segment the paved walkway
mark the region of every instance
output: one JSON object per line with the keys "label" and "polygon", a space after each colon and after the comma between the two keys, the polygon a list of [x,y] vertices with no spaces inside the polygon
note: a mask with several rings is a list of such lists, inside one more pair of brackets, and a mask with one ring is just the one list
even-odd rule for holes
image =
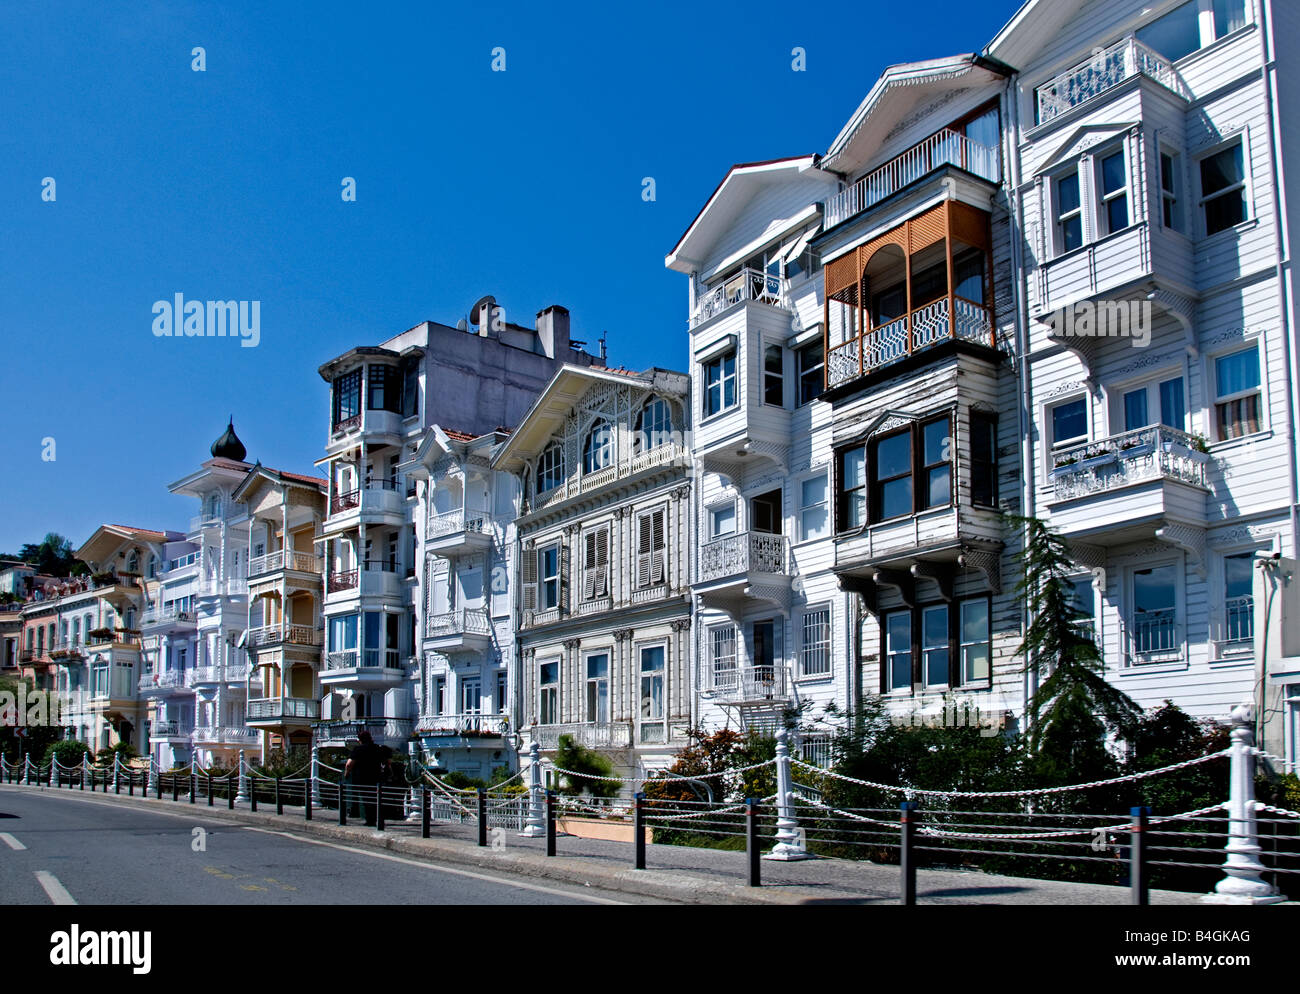
{"label": "paved walkway", "polygon": [[[430,839],[421,839],[418,821],[390,824],[384,834],[359,825],[338,826],[336,811],[317,808],[313,822],[305,822],[301,808],[289,808],[279,817],[262,802],[256,815],[243,804],[228,812],[223,799],[210,809],[202,800],[192,807],[206,818],[224,818],[293,833],[382,848],[451,865],[472,866],[505,876],[520,875],[687,903],[708,904],[898,904],[900,875],[898,868],[861,861],[822,859],[794,862],[762,861],[763,887],[747,887],[745,853],[664,845],[648,845],[646,871],[632,869],[632,844],[560,836],[555,857],[546,857],[544,838],[523,838],[507,829],[504,848],[496,850],[477,847],[475,824],[453,825],[434,822]],[[1130,895],[1125,887],[1038,880],[955,870],[918,869],[919,904],[1127,905]],[[187,802],[98,794],[122,804],[164,806],[173,811],[191,806]],[[1199,894],[1152,890],[1151,904],[1198,904]],[[0,786],[0,791],[34,791],[48,788]]]}

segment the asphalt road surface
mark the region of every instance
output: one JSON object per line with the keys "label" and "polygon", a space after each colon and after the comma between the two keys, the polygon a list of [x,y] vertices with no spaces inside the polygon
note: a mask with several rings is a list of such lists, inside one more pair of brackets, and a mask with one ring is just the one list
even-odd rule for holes
{"label": "asphalt road surface", "polygon": [[195,810],[174,814],[135,809],[80,793],[38,792],[26,788],[0,790],[0,899],[4,904],[163,905],[328,905],[332,904],[437,905],[582,905],[620,903],[657,903],[627,895],[507,879],[480,872],[442,867],[413,858],[225,821],[208,820]]}

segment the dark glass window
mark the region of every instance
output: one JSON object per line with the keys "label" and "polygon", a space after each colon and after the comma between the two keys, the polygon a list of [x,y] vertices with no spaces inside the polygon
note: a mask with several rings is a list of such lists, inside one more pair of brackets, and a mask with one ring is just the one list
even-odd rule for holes
{"label": "dark glass window", "polygon": [[797,372],[799,383],[799,404],[803,405],[820,397],[823,391],[823,377],[824,359],[823,346],[821,342],[816,342],[797,350]]}
{"label": "dark glass window", "polygon": [[950,458],[951,440],[949,419],[944,419],[930,422],[922,426],[922,439],[923,489],[920,495],[920,510],[948,505],[951,501],[951,475]]}
{"label": "dark glass window", "polygon": [[333,389],[334,422],[335,426],[360,414],[361,370],[356,370],[335,379]]}
{"label": "dark glass window", "polygon": [[419,389],[419,360],[411,359],[404,363],[403,370],[401,412],[404,417],[410,417],[418,414]]}
{"label": "dark glass window", "polygon": [[993,417],[982,414],[973,414],[971,418],[971,499],[974,504],[984,506],[995,506],[997,485],[997,424]]}
{"label": "dark glass window", "polygon": [[912,467],[911,463],[912,435],[909,430],[885,438],[873,443],[874,455],[872,462],[872,521],[880,521],[910,514],[913,510]]}

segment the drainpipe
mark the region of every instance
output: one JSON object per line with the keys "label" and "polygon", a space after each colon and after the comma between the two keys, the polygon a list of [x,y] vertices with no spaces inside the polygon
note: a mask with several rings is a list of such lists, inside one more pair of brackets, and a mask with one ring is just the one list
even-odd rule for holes
{"label": "drainpipe", "polygon": [[[1021,515],[1032,516],[1036,500],[1034,450],[1031,434],[1033,419],[1029,408],[1032,386],[1029,362],[1029,319],[1023,246],[1026,229],[1023,199],[1020,192],[1021,165],[1018,153],[1020,142],[1020,104],[1017,86],[1020,77],[1018,72],[1008,80],[1009,124],[1005,159],[1008,178],[1008,195],[1012,212],[1012,268],[1015,275],[1013,286],[1016,310],[1015,360],[1018,385],[1017,419],[1021,452]],[[1037,691],[1037,674],[1027,666],[1024,677],[1024,728],[1028,728],[1030,719],[1029,702]],[[1030,622],[1028,607],[1021,613],[1026,631]]]}
{"label": "drainpipe", "polygon": [[[1297,373],[1291,347],[1291,329],[1295,326],[1292,311],[1292,294],[1288,292],[1291,268],[1285,180],[1281,171],[1282,149],[1277,124],[1281,120],[1279,102],[1274,79],[1277,69],[1272,40],[1272,2],[1261,0],[1258,12],[1261,63],[1260,82],[1265,92],[1269,111],[1267,115],[1272,177],[1275,194],[1273,209],[1277,244],[1276,280],[1282,328],[1281,342],[1287,370],[1286,385],[1287,413],[1285,435],[1288,458],[1290,493],[1289,509],[1292,556],[1300,547],[1300,475],[1295,448]],[[1262,743],[1267,709],[1265,703],[1267,695],[1266,682],[1262,673],[1255,690],[1256,742]]]}

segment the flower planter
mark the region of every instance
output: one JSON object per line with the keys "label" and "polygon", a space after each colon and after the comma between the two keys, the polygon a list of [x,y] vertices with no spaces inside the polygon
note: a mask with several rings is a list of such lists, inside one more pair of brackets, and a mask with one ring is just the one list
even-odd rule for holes
{"label": "flower planter", "polygon": [[[631,821],[615,822],[599,819],[571,817],[557,817],[557,830],[576,837],[628,843],[634,842],[635,837],[634,825]],[[648,827],[643,830],[646,844],[651,842],[652,830]]]}

